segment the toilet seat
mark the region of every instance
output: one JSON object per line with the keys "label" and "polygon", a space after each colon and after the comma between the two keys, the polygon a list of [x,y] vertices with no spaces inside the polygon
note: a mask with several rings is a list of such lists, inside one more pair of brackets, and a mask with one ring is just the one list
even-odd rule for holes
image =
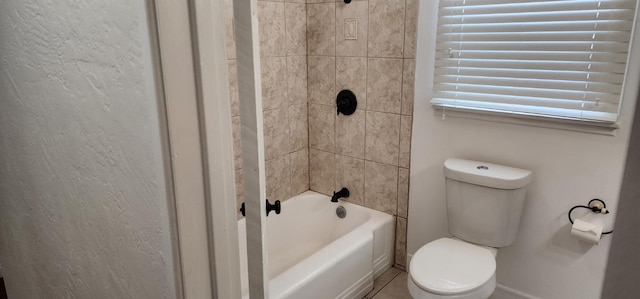
{"label": "toilet seat", "polygon": [[491,251],[486,248],[459,240],[448,238],[442,238],[427,244],[418,250],[411,259],[410,270],[411,281],[418,287],[426,292],[447,297],[473,292],[477,289],[489,287],[487,283],[495,282],[495,275],[496,265],[494,256]]}

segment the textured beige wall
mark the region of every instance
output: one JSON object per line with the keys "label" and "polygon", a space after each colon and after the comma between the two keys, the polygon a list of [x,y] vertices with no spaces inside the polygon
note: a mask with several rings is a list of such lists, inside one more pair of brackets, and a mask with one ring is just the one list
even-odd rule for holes
{"label": "textured beige wall", "polygon": [[9,298],[176,298],[167,205],[158,102],[155,87],[145,1],[106,1],[97,0],[79,1],[6,0],[0,2],[0,136],[0,259]]}
{"label": "textured beige wall", "polygon": [[[342,1],[311,1],[307,4],[307,31],[308,53],[309,135],[310,189],[329,195],[345,186],[352,192],[349,201],[397,216],[396,261],[397,266],[406,266],[406,232],[409,179],[411,129],[412,124],[417,10],[418,0],[356,0],[347,5]],[[335,98],[341,89],[351,89],[358,97],[358,109],[351,116],[336,115]],[[357,40],[345,40],[345,20],[357,19]]]}
{"label": "textured beige wall", "polygon": [[[306,4],[302,1],[258,1],[258,8],[262,84],[267,198],[271,201],[287,199],[309,189],[307,84]],[[227,45],[231,80],[230,85],[232,100],[232,119],[233,125],[238,205],[243,201],[240,123],[233,24],[232,0],[225,0],[227,21]]]}

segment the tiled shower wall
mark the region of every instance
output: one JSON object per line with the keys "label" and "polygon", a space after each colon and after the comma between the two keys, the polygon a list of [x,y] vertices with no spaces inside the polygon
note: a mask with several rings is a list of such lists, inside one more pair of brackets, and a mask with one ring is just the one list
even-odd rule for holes
{"label": "tiled shower wall", "polygon": [[[267,198],[273,201],[287,199],[309,189],[307,82],[306,0],[288,1],[258,1],[258,8],[264,128],[265,162]],[[236,175],[237,199],[239,205],[244,200],[242,182],[242,157],[240,137],[240,112],[238,100],[236,57],[234,40],[232,0],[225,0],[226,6],[227,47],[229,67]]]}
{"label": "tiled shower wall", "polygon": [[[354,0],[349,5],[340,0],[302,0],[264,1],[258,0],[260,37],[267,188],[268,199],[286,199],[309,189],[329,195],[343,187],[348,187],[352,193],[348,201],[397,216],[396,235],[396,264],[402,267],[406,265],[406,224],[408,201],[410,145],[412,116],[417,12],[417,0]],[[227,0],[227,37],[231,85],[236,175],[238,202],[243,201],[242,188],[242,169],[235,54],[231,0]],[[336,115],[335,97],[341,89],[351,89],[358,98],[358,110],[350,116]],[[357,22],[357,40],[345,40],[345,20]]]}
{"label": "tiled shower wall", "polygon": [[[329,195],[345,186],[352,192],[348,201],[388,213],[396,215],[396,265],[406,267],[406,232],[409,178],[411,132],[413,100],[417,12],[418,0],[355,0],[348,4],[341,0],[308,0],[307,13],[309,136],[310,189]],[[351,116],[336,115],[335,96],[342,89],[351,89],[358,97],[358,109]],[[357,39],[346,39],[346,22],[357,26]]]}

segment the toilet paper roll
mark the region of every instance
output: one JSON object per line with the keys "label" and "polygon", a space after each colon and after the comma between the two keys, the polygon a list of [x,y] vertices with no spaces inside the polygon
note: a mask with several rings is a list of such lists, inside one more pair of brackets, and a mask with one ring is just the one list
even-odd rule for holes
{"label": "toilet paper roll", "polygon": [[580,240],[589,244],[596,245],[598,244],[601,238],[603,227],[598,225],[593,224],[579,219],[576,219],[573,224],[571,232],[571,235]]}

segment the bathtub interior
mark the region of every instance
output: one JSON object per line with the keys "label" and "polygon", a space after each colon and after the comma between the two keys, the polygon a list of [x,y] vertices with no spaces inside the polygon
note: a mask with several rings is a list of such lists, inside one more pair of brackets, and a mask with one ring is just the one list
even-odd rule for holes
{"label": "bathtub interior", "polygon": [[[267,230],[266,235],[268,246],[270,274],[273,278],[315,252],[366,222],[371,216],[360,211],[355,211],[354,206],[335,203],[319,199],[317,194],[303,194],[287,201],[280,215],[267,218],[267,227],[272,228],[278,228],[273,230]],[[337,217],[335,209],[341,204],[347,209],[347,217],[341,219]]]}
{"label": "bathtub interior", "polygon": [[[324,248],[347,235],[351,238],[357,238],[354,230],[369,230],[372,240],[373,252],[369,255],[373,261],[373,270],[370,276],[376,277],[392,265],[393,259],[394,222],[392,216],[346,202],[332,203],[329,197],[312,191],[308,191],[282,203],[282,213],[278,215],[271,214],[267,219],[267,228],[266,236],[267,244],[269,273],[271,281],[285,272]],[[246,244],[246,225],[244,219],[238,221],[239,229],[239,236],[243,293],[248,291]],[[368,227],[373,217],[384,217],[386,225],[375,224],[375,227]],[[335,209],[340,206],[344,206],[347,211],[347,217],[343,218],[337,217]]]}

